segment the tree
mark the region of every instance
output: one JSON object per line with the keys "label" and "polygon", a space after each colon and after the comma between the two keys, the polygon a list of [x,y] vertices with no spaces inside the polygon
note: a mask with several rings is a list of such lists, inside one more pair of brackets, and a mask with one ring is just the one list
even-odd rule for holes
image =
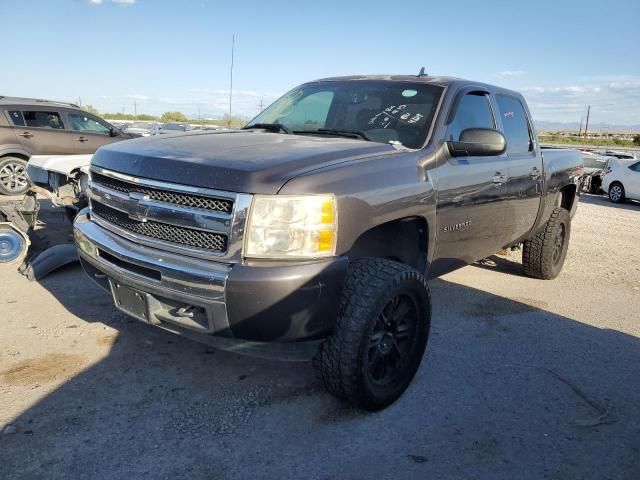
{"label": "tree", "polygon": [[638,146],[640,146],[640,134],[636,134],[633,139],[633,143]]}
{"label": "tree", "polygon": [[85,111],[92,114],[97,115],[99,114],[98,109],[93,106],[89,104],[87,104],[82,107]]}
{"label": "tree", "polygon": [[160,120],[162,122],[187,122],[188,120],[186,116],[183,113],[175,111],[176,112],[164,112],[161,117]]}

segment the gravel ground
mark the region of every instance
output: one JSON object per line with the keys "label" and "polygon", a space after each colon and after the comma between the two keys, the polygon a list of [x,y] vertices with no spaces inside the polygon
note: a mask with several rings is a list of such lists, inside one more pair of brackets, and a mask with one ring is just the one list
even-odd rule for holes
{"label": "gravel ground", "polygon": [[[380,413],[366,414],[344,406],[323,391],[308,364],[289,364],[248,358],[211,349],[129,319],[113,308],[110,297],[91,283],[77,267],[67,268],[33,284],[6,267],[0,270],[0,307],[3,332],[0,346],[0,478],[94,479],[145,478],[233,479],[284,478],[327,479],[479,478],[496,479],[639,479],[640,470],[640,203],[615,206],[602,197],[583,196],[575,219],[565,269],[556,281],[537,281],[521,276],[518,253],[492,258],[432,282],[433,328],[427,353],[413,385],[398,402]],[[52,216],[47,223],[53,229],[62,216]]]}

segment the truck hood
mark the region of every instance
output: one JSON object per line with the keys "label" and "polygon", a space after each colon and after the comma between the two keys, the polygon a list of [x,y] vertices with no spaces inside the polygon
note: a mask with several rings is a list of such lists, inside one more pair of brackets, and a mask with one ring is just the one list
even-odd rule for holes
{"label": "truck hood", "polygon": [[234,192],[274,194],[290,179],[311,170],[346,161],[377,156],[399,154],[398,150],[392,145],[343,138],[269,133],[253,130],[239,131],[182,133],[148,137],[111,144],[100,148],[93,157],[91,165],[138,177],[199,187],[216,189]]}

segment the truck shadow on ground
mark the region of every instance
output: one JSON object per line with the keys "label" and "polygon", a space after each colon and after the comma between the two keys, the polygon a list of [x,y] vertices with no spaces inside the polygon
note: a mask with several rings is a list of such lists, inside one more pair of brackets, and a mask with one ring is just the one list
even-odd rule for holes
{"label": "truck shadow on ground", "polygon": [[89,342],[105,356],[93,365],[72,349],[27,360],[0,373],[1,387],[42,385],[73,372],[71,378],[16,418],[17,434],[0,436],[0,478],[412,478],[429,474],[437,478],[581,478],[595,471],[604,478],[629,478],[640,469],[638,382],[640,375],[640,340],[618,331],[595,328],[547,310],[545,303],[528,298],[508,299],[442,279],[431,282],[434,302],[432,336],[423,364],[412,386],[396,404],[381,412],[369,415],[344,406],[325,393],[314,377],[310,365],[260,360],[210,349],[126,317],[113,307],[110,296],[87,280],[77,266],[53,274],[41,283],[71,314],[61,330],[71,336],[90,327],[91,333],[75,337],[72,343]]}
{"label": "truck shadow on ground", "polygon": [[500,272],[511,275],[528,278],[524,273],[521,262],[514,261],[503,256],[496,255],[492,255],[473,264],[473,267],[479,268],[487,270]]}

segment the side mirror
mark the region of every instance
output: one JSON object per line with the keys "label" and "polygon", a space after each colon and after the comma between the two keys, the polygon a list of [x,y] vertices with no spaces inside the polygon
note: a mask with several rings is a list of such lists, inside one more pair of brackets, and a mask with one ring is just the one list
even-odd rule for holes
{"label": "side mirror", "polygon": [[459,141],[447,141],[450,154],[454,157],[465,156],[495,156],[503,154],[506,150],[506,140],[502,133],[494,129],[478,128],[470,128],[462,131]]}
{"label": "side mirror", "polygon": [[117,128],[113,127],[111,127],[109,131],[110,138],[111,137],[115,137],[119,135],[119,132]]}

